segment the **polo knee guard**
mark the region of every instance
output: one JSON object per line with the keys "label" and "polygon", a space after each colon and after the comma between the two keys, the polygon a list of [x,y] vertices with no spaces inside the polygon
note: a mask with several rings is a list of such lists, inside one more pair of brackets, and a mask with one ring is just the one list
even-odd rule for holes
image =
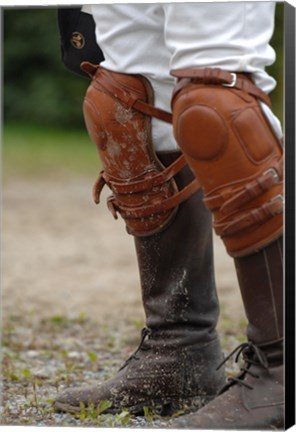
{"label": "polo knee guard", "polygon": [[234,257],[245,256],[262,248],[276,239],[282,234],[283,226],[283,149],[263,113],[258,100],[270,104],[267,95],[254,85],[247,74],[235,74],[217,69],[198,69],[173,71],[171,74],[179,78],[172,100],[174,135],[196,177],[204,191],[204,202],[213,214],[215,232],[222,238],[229,254]]}
{"label": "polo knee guard", "polygon": [[164,121],[171,122],[171,114],[153,107],[153,90],[148,80],[140,75],[131,75],[113,72],[86,62],[81,65],[83,70],[91,76],[92,80],[87,90],[83,105],[84,118],[89,135],[97,147],[103,168],[93,188],[94,202],[99,203],[101,191],[105,184],[111,189],[112,193],[107,202],[114,217],[119,213],[125,221],[128,233],[138,236],[147,236],[164,229],[173,217],[180,202],[186,199],[199,188],[196,179],[179,192],[173,176],[187,164],[183,155],[165,170],[153,149],[151,134],[151,116],[155,116]]}

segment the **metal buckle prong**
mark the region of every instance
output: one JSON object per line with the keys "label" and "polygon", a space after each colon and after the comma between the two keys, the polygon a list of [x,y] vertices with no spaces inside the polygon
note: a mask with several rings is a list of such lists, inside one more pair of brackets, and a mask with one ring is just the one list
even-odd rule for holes
{"label": "metal buckle prong", "polygon": [[237,74],[235,73],[230,73],[230,74],[232,78],[232,79],[231,83],[223,83],[222,85],[226,87],[234,87],[236,85],[237,79]]}

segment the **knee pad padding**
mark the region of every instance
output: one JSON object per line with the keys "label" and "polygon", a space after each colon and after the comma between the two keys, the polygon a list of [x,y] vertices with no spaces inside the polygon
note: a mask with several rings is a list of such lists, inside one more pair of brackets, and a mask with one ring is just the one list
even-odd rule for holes
{"label": "knee pad padding", "polygon": [[283,161],[282,148],[263,114],[256,98],[239,90],[217,86],[189,83],[179,90],[173,100],[173,123],[175,137],[204,191],[204,202],[214,214],[214,228],[221,237],[230,255],[235,256],[247,255],[263,247],[282,235],[283,217]]}
{"label": "knee pad padding", "polygon": [[[196,105],[191,105],[179,114],[175,132],[176,140],[186,153],[189,156],[194,159],[201,160],[214,160],[220,157],[228,143],[228,130],[223,118],[214,108],[205,105],[200,104]],[[208,130],[207,135],[203,134],[203,138],[202,145],[196,145],[196,136],[201,134],[201,130]]]}
{"label": "knee pad padding", "polygon": [[[149,82],[143,77],[139,75],[129,75],[112,72],[100,67],[94,71],[92,82],[87,90],[83,105],[84,117],[89,136],[96,145],[103,167],[98,179],[94,185],[93,192],[95,203],[99,202],[101,189],[107,184],[113,193],[106,202],[114,217],[119,213],[125,221],[128,233],[138,236],[144,236],[151,235],[165,228],[175,215],[179,203],[200,188],[196,180],[179,192],[173,176],[187,164],[182,156],[166,170],[154,152],[151,135],[151,117],[135,108],[136,105],[153,112],[153,92]],[[156,109],[156,114],[165,118],[170,117]]]}

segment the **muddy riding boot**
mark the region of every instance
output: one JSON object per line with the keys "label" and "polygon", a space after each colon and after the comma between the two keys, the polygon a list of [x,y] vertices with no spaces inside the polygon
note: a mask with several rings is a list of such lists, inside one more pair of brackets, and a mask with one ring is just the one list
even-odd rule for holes
{"label": "muddy riding boot", "polygon": [[[134,237],[140,273],[143,303],[146,316],[146,327],[142,332],[141,343],[137,350],[126,362],[114,377],[103,383],[99,383],[95,386],[69,389],[57,398],[55,405],[56,411],[80,412],[80,404],[97,406],[103,399],[113,403],[107,412],[115,413],[127,408],[132,413],[140,415],[147,406],[159,415],[170,415],[180,410],[188,411],[197,409],[214,398],[225,383],[223,367],[217,371],[217,367],[223,359],[217,334],[215,329],[219,311],[214,278],[212,240],[211,216],[202,203],[202,193],[200,189],[180,205],[174,218],[166,228],[160,232],[146,237]],[[187,165],[176,177],[176,183],[182,188],[193,177],[191,172]],[[166,165],[176,159],[176,153],[164,153],[157,156]]]}
{"label": "muddy riding boot", "polygon": [[173,428],[238,430],[267,429],[271,430],[284,428],[284,385],[283,350],[283,285],[282,262],[282,244],[279,239],[259,252],[243,258],[234,259],[247,318],[249,322],[247,332],[248,342],[241,344],[232,354],[236,353],[236,362],[242,354],[243,360],[240,374],[236,377],[231,377],[216,399],[197,412],[177,419],[171,424]]}
{"label": "muddy riding boot", "polygon": [[249,324],[247,333],[248,341],[235,349],[237,361],[242,354],[244,362],[238,377],[231,378],[218,397],[195,414],[177,421],[171,426],[201,429],[271,429],[283,427],[283,290],[282,255],[281,237],[283,230],[283,147],[262,110],[262,104],[272,107],[268,96],[255,85],[250,74],[227,71],[219,68],[197,68],[171,71],[178,79],[172,100],[174,135],[189,165],[203,188],[205,205],[213,212],[213,224],[216,234],[220,236],[230,256],[234,258],[243,301]]}

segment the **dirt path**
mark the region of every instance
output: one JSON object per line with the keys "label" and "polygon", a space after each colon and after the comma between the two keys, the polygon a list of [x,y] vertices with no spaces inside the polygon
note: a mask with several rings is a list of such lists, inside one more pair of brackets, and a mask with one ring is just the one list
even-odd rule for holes
{"label": "dirt path", "polygon": [[[8,183],[3,189],[2,258],[2,289],[4,315],[29,310],[36,310],[42,316],[89,314],[94,321],[118,320],[118,317],[139,319],[143,318],[139,288],[138,273],[132,237],[126,234],[122,219],[115,222],[105,206],[105,197],[107,190],[103,196],[101,205],[95,206],[91,200],[91,180],[85,178],[67,181],[48,181],[36,183],[29,180]],[[238,321],[243,315],[241,302],[236,284],[232,260],[227,256],[219,239],[215,238],[216,270],[217,286],[222,309],[231,318]]]}

